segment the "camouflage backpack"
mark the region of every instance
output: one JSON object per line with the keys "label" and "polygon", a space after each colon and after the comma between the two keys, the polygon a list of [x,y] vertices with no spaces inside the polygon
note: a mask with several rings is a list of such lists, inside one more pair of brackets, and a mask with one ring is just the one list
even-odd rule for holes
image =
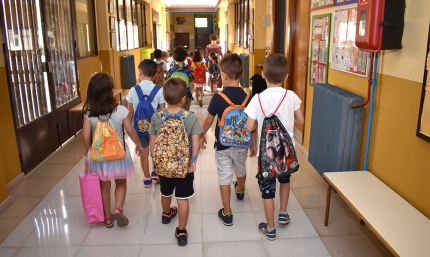
{"label": "camouflage backpack", "polygon": [[163,68],[164,62],[160,62],[162,63],[157,64],[156,74],[155,75],[152,79],[153,83],[157,85],[163,86],[164,82],[164,77],[165,73]]}
{"label": "camouflage backpack", "polygon": [[161,127],[157,133],[155,139],[153,158],[153,162],[155,166],[155,170],[158,175],[169,178],[185,178],[191,163],[196,160],[197,156],[191,159],[190,156],[190,151],[188,137],[184,124],[190,115],[190,112],[183,110],[176,114],[170,114],[164,109],[157,113],[157,117],[163,122]]}

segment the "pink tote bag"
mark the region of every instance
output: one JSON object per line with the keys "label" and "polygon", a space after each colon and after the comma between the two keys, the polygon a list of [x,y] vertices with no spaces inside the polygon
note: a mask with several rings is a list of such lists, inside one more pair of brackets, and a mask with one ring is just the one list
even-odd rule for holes
{"label": "pink tote bag", "polygon": [[95,174],[87,174],[86,172],[82,172],[79,177],[82,203],[86,214],[87,219],[89,223],[93,223],[104,222],[104,216],[100,185],[99,175]]}

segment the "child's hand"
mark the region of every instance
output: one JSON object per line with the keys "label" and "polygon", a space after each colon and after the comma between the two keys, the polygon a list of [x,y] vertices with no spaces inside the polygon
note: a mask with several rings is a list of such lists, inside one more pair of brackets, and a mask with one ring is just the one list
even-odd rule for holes
{"label": "child's hand", "polygon": [[87,157],[88,153],[88,150],[85,150],[84,152],[84,156]]}
{"label": "child's hand", "polygon": [[141,157],[142,156],[144,151],[142,147],[136,146],[136,150],[134,151],[136,151],[136,155],[139,157]]}
{"label": "child's hand", "polygon": [[254,144],[252,145],[251,145],[250,149],[249,147],[250,153],[249,157],[255,157],[257,152],[256,145]]}
{"label": "child's hand", "polygon": [[205,136],[201,136],[200,139],[200,146],[202,149],[206,149],[206,146],[207,142]]}
{"label": "child's hand", "polygon": [[188,173],[194,173],[196,170],[196,162],[192,163],[191,163]]}

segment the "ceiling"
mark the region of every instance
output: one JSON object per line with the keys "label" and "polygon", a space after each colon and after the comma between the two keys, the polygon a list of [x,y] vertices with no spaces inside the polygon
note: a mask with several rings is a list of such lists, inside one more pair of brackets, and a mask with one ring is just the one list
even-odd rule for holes
{"label": "ceiling", "polygon": [[205,11],[213,11],[218,8],[219,4],[224,0],[162,0],[162,1],[166,6],[166,10],[169,11],[194,11],[198,10]]}

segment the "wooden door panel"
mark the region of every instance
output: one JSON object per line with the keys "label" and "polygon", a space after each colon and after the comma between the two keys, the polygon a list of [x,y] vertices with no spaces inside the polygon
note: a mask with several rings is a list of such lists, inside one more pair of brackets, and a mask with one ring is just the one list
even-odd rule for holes
{"label": "wooden door panel", "polygon": [[175,46],[189,46],[189,33],[175,33]]}

